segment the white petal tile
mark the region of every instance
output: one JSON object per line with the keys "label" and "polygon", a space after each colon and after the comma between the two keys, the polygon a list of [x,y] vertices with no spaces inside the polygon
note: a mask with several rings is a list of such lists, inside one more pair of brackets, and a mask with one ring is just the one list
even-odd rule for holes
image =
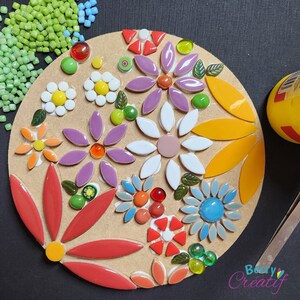
{"label": "white petal tile", "polygon": [[148,177],[156,173],[160,166],[161,160],[161,155],[158,154],[158,155],[153,156],[146,160],[143,165],[140,172],[140,177],[143,179]]}
{"label": "white petal tile", "polygon": [[219,237],[223,240],[225,240],[227,235],[226,231],[223,225],[221,225],[218,221],[217,226],[217,232]]}
{"label": "white petal tile", "polygon": [[166,168],[166,178],[169,184],[173,190],[176,190],[180,183],[181,176],[180,178],[180,176],[181,174],[179,165],[173,160],[170,160]]}
{"label": "white petal tile", "polygon": [[191,151],[201,151],[206,149],[210,147],[213,143],[212,141],[206,138],[202,137],[191,136],[182,143],[182,146]]}
{"label": "white petal tile", "polygon": [[173,108],[170,104],[169,102],[164,102],[166,103],[162,106],[160,114],[160,122],[163,128],[166,132],[170,132],[173,127],[174,127],[175,123],[174,109]]}
{"label": "white petal tile", "polygon": [[131,143],[126,146],[128,150],[136,154],[146,156],[144,155],[148,155],[155,151],[157,148],[155,145],[147,141],[143,140],[138,140],[140,141],[135,141]]}
{"label": "white petal tile", "polygon": [[217,229],[215,225],[216,224],[211,224],[209,231],[209,240],[212,242],[216,239],[217,235]]}
{"label": "white petal tile", "polygon": [[153,138],[158,138],[160,137],[160,133],[157,126],[155,122],[149,119],[143,117],[139,117],[136,119],[137,123],[137,124],[141,131],[146,135]]}
{"label": "white petal tile", "polygon": [[191,131],[195,126],[198,120],[198,116],[199,114],[198,109],[194,109],[185,115],[180,123],[179,128],[179,136],[181,136],[185,135]]}
{"label": "white petal tile", "polygon": [[180,159],[185,168],[191,172],[195,173],[196,174],[200,174],[200,175],[205,173],[205,170],[202,164],[197,157],[197,156],[192,153],[187,153],[189,154],[182,154],[180,155]]}

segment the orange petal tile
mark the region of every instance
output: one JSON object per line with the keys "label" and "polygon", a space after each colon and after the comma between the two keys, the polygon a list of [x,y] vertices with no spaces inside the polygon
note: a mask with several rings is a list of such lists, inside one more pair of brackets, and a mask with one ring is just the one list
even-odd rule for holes
{"label": "orange petal tile", "polygon": [[19,146],[18,146],[15,151],[15,154],[20,154],[20,155],[28,153],[32,148],[33,147],[29,144],[23,144]]}
{"label": "orange petal tile", "polygon": [[47,130],[47,125],[46,123],[42,123],[38,130],[38,139],[42,139],[45,135]]}
{"label": "orange petal tile", "polygon": [[47,149],[44,149],[43,152],[44,157],[49,161],[51,162],[55,162],[54,163],[58,161],[57,155],[51,150]]}
{"label": "orange petal tile", "polygon": [[155,280],[159,285],[163,285],[165,281],[166,277],[166,270],[164,264],[156,259],[154,259],[152,265],[151,269],[153,277]]}
{"label": "orange petal tile", "polygon": [[38,153],[34,152],[34,153],[30,155],[29,160],[28,158],[27,166],[29,170],[33,169],[36,165],[38,161],[39,156]]}
{"label": "orange petal tile", "polygon": [[49,138],[44,141],[44,142],[46,146],[50,147],[54,147],[59,146],[62,142],[62,140],[58,138]]}
{"label": "orange petal tile", "polygon": [[30,142],[33,142],[35,140],[33,132],[27,128],[26,127],[22,127],[20,130],[20,131],[24,138]]}
{"label": "orange petal tile", "polygon": [[169,276],[168,283],[171,284],[176,284],[182,281],[187,275],[189,271],[189,268],[185,266],[178,266]]}
{"label": "orange petal tile", "polygon": [[259,186],[262,180],[264,175],[265,163],[265,152],[264,145],[263,141],[258,141],[249,154],[246,159],[242,167],[240,175],[239,184],[239,190],[241,202],[245,204],[250,200],[255,193]]}
{"label": "orange petal tile", "polygon": [[155,287],[155,283],[152,277],[146,273],[141,271],[137,271],[139,272],[134,272],[130,277],[133,282],[138,286],[142,288],[151,288]]}

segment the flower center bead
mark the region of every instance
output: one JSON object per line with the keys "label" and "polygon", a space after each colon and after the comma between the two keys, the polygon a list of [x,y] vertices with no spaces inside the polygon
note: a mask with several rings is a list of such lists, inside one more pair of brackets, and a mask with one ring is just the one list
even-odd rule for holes
{"label": "flower center bead", "polygon": [[199,211],[201,217],[206,221],[211,222],[215,222],[220,220],[224,214],[224,208],[223,204],[219,199],[213,197],[206,199],[201,205]]}
{"label": "flower center bead", "polygon": [[59,242],[55,241],[50,243],[49,243],[46,248],[45,251],[47,257],[50,261],[57,262],[61,260],[64,256],[65,255],[65,251],[64,246]]}
{"label": "flower center bead", "polygon": [[177,137],[173,135],[169,134],[163,136],[158,140],[157,144],[158,152],[163,156],[167,158],[169,158],[173,157],[179,152],[180,148],[180,143]]}
{"label": "flower center bead", "polygon": [[167,228],[162,234],[162,237],[165,242],[169,242],[173,239],[174,235],[174,233]]}
{"label": "flower center bead", "polygon": [[95,92],[99,95],[101,95],[105,96],[109,91],[109,87],[107,83],[103,81],[99,81],[95,84],[94,88]]}
{"label": "flower center bead", "polygon": [[172,85],[173,81],[172,83],[172,78],[168,75],[162,75],[158,77],[157,81],[157,85],[161,88],[165,90],[169,88]]}
{"label": "flower center bead", "polygon": [[105,153],[105,147],[102,145],[98,143],[96,143],[92,145],[89,152],[90,152],[90,155],[95,159],[99,159],[103,157]]}
{"label": "flower center bead", "polygon": [[34,149],[39,152],[43,150],[45,147],[45,145],[43,141],[41,140],[36,140],[33,144]]}
{"label": "flower center bead", "polygon": [[141,207],[145,205],[147,202],[149,198],[149,196],[147,192],[142,191],[138,191],[134,196],[133,203],[134,201],[134,203],[137,207]]}
{"label": "flower center bead", "polygon": [[67,100],[66,95],[64,92],[60,91],[57,91],[52,94],[52,101],[55,105],[56,106],[63,106],[65,104],[66,100]]}

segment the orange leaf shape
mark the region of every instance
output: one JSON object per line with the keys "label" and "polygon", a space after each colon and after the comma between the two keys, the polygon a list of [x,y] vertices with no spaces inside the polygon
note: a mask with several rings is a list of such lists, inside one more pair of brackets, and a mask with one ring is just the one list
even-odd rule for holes
{"label": "orange leaf shape", "polygon": [[62,215],[62,194],[60,182],[58,175],[55,168],[53,164],[50,164],[48,168],[44,183],[43,196],[43,205],[45,218],[51,238],[55,241],[60,227]]}
{"label": "orange leaf shape", "polygon": [[105,240],[99,240],[86,243],[70,249],[67,253],[69,255],[75,256],[83,258],[94,259],[111,259],[125,256],[131,254],[140,250],[144,247],[143,244],[133,241],[121,239],[107,239]]}
{"label": "orange leaf shape", "polygon": [[166,277],[166,270],[164,264],[156,259],[154,259],[152,263],[151,272],[152,270],[152,275],[155,280],[159,285],[163,285],[165,281]]}
{"label": "orange leaf shape", "polygon": [[258,128],[253,124],[237,119],[229,119],[223,118],[225,119],[217,119],[208,121],[198,125],[193,128],[192,132],[196,134],[210,139],[217,140],[222,140],[222,141],[238,139],[249,135],[255,132]]}
{"label": "orange leaf shape", "polygon": [[40,215],[34,202],[29,192],[26,187],[15,175],[10,175],[10,183],[12,195],[16,208],[23,222],[27,228],[39,243],[42,245],[44,244],[44,235],[42,223]]}
{"label": "orange leaf shape", "polygon": [[237,140],[231,143],[225,147],[215,155],[215,157],[211,160],[206,169],[206,172],[204,176],[206,178],[217,176],[226,172],[227,172],[239,164],[242,159],[249,153],[253,146],[256,140],[256,135],[252,135],[247,137]]}
{"label": "orange leaf shape", "polygon": [[63,244],[79,236],[91,228],[101,217],[105,212],[112,201],[116,193],[116,189],[112,189],[102,194],[97,197],[87,205],[76,215],[67,228],[61,240]]}
{"label": "orange leaf shape", "polygon": [[187,275],[189,271],[189,268],[185,266],[178,266],[169,276],[168,283],[171,284],[176,284],[182,281]]}
{"label": "orange leaf shape", "polygon": [[241,202],[245,204],[250,200],[255,193],[260,184],[262,180],[264,175],[265,163],[265,154],[264,143],[260,139],[256,144],[251,151],[247,157],[242,167],[239,182],[239,190]]}
{"label": "orange leaf shape", "polygon": [[38,134],[37,132],[38,139],[42,139],[45,135],[47,130],[47,126],[46,123],[42,123],[40,127],[38,129]]}
{"label": "orange leaf shape", "polygon": [[28,159],[27,166],[29,170],[33,169],[36,165],[38,160],[39,155],[35,152],[31,154]]}
{"label": "orange leaf shape", "polygon": [[44,157],[48,160],[48,161],[56,163],[58,160],[57,156],[53,151],[48,149],[44,149],[43,152]]}
{"label": "orange leaf shape", "polygon": [[251,122],[255,122],[255,116],[253,111],[248,101],[238,90],[228,83],[224,81],[219,78],[210,76],[206,76],[206,81],[209,89],[212,94],[217,102],[229,113],[243,120]]}
{"label": "orange leaf shape", "polygon": [[141,271],[137,271],[139,272],[134,272],[131,276],[131,280],[138,286],[142,288],[151,288],[155,287],[155,283],[152,277],[146,273]]}
{"label": "orange leaf shape", "polygon": [[116,271],[103,266],[98,265],[84,262],[64,262],[63,265],[71,271],[80,277],[92,283],[105,287],[116,289],[127,290],[131,290],[136,289],[136,285],[130,281],[127,277]]}
{"label": "orange leaf shape", "polygon": [[24,138],[30,142],[33,142],[35,140],[33,132],[27,128],[26,127],[22,127],[20,130],[20,131]]}
{"label": "orange leaf shape", "polygon": [[62,140],[58,138],[49,138],[45,140],[44,143],[46,146],[50,147],[54,147],[59,146],[62,142]]}
{"label": "orange leaf shape", "polygon": [[28,153],[32,148],[32,146],[28,144],[23,144],[19,146],[18,146],[15,151],[15,154],[20,154],[20,155]]}

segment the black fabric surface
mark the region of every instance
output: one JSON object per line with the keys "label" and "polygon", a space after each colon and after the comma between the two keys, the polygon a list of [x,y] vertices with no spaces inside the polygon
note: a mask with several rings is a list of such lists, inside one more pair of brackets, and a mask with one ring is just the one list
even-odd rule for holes
{"label": "black fabric surface", "polygon": [[[249,224],[239,239],[226,254],[222,256],[215,267],[207,269],[203,276],[194,276],[177,285],[161,287],[150,290],[124,291],[112,290],[96,286],[78,278],[59,264],[53,264],[46,261],[43,251],[23,225],[13,205],[9,188],[7,166],[7,152],[9,135],[0,124],[0,177],[0,299],[124,299],[275,299],[300,299],[299,282],[299,227],[276,260],[273,266],[282,267],[289,276],[277,296],[272,295],[270,289],[243,289],[231,290],[228,286],[228,279],[235,272],[243,269],[246,264],[255,264],[300,188],[299,171],[300,161],[299,154],[300,146],[282,140],[271,129],[266,118],[265,108],[267,96],[271,89],[283,76],[300,69],[299,55],[300,51],[300,0],[226,0],[222,1],[184,0],[148,0],[104,0],[99,2],[100,11],[95,23],[90,30],[83,30],[86,38],[127,28],[145,28],[164,31],[176,35],[192,39],[196,43],[211,52],[226,64],[240,80],[250,95],[259,114],[264,131],[266,147],[266,171],[264,185],[259,204]],[[13,1],[1,0],[0,5],[11,6]],[[14,114],[8,114],[9,119],[13,120]],[[25,3],[29,1],[19,1]]]}

